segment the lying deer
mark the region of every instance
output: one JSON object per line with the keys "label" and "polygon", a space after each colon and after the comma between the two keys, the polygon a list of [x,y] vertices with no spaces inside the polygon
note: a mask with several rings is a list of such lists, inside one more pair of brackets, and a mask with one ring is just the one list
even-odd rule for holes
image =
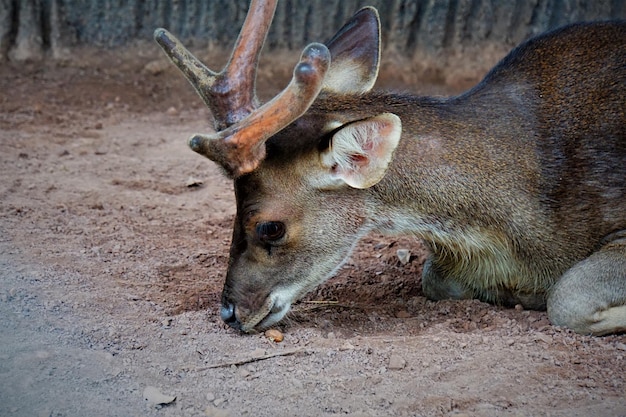
{"label": "lying deer", "polygon": [[377,76],[380,57],[380,24],[376,9],[363,8],[326,44],[313,43],[305,48],[288,86],[272,100],[260,106],[255,93],[255,76],[259,56],[277,1],[253,1],[229,63],[219,74],[208,69],[163,28],[155,31],[155,39],[189,80],[213,114],[216,134],[195,134],[188,142],[193,150],[219,164],[234,181],[237,209],[227,275],[222,297],[221,318],[232,327],[248,332],[268,327],[284,318],[292,303],[336,272],[360,238],[371,232],[409,233],[423,240],[432,253],[422,269],[423,294],[434,300],[475,298],[500,305],[547,310],[552,323],[589,335],[626,331],[626,23],[579,23],[533,38],[513,50],[474,88],[454,98],[431,98],[371,91]]}

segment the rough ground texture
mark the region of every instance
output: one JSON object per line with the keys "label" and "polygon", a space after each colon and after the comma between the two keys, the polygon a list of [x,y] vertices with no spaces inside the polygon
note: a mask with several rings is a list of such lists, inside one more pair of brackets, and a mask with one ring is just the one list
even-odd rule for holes
{"label": "rough ground texture", "polygon": [[[207,116],[196,96],[177,73],[156,60],[156,46],[124,52],[75,51],[73,61],[0,66],[0,340],[0,416],[332,416],[626,416],[626,335],[591,338],[550,326],[545,313],[501,308],[477,302],[430,302],[421,295],[419,277],[425,252],[416,240],[372,236],[364,240],[340,273],[298,304],[282,326],[285,341],[276,344],[262,335],[242,335],[222,325],[217,308],[226,266],[234,204],[231,185],[212,163],[189,151],[184,142],[191,133],[208,129]],[[262,74],[263,91],[273,92],[269,80],[282,78],[274,71]],[[410,249],[412,257],[405,266],[395,256],[398,249]],[[449,91],[459,87],[413,85],[421,91]],[[147,389],[152,386],[170,398],[156,401]]]}

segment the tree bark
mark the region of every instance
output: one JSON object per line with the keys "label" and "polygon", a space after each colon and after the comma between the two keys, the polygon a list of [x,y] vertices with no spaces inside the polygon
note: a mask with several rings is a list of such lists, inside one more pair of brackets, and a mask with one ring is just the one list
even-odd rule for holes
{"label": "tree bark", "polygon": [[[626,18],[626,7],[623,0],[517,0],[513,1],[495,0],[283,0],[279,3],[273,25],[268,36],[267,46],[271,49],[299,49],[309,42],[326,40],[357,10],[366,5],[376,6],[380,12],[385,47],[410,56],[416,53],[437,53],[494,42],[511,46],[535,34],[573,21],[615,18]],[[227,47],[233,43],[247,11],[248,0],[0,0],[0,60],[7,57],[13,60],[40,59],[46,54],[55,58],[63,57],[72,46],[87,45],[106,47],[121,45],[137,39],[150,39],[155,28],[165,27],[187,42],[197,41]]]}

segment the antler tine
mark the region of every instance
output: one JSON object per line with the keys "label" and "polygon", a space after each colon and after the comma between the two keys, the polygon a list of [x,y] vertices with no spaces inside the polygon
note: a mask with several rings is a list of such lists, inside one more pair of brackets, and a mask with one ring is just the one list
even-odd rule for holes
{"label": "antler tine", "polygon": [[[249,108],[250,112],[259,106],[255,91],[256,73],[260,54],[276,10],[277,0],[253,0],[249,6],[249,10],[228,63],[222,72],[224,76],[225,82],[230,85],[226,86],[241,92],[233,102],[234,108]],[[248,115],[244,114],[241,119]]]}
{"label": "antler tine", "polygon": [[164,29],[156,29],[154,37],[172,61],[183,73],[200,95],[213,114],[215,127],[218,133],[211,135],[195,135],[189,141],[189,147],[219,164],[232,176],[237,177],[255,169],[265,156],[265,141],[304,113],[310,106],[321,90],[324,78],[330,64],[330,51],[322,44],[310,44],[303,52],[289,85],[274,99],[260,107],[255,92],[256,70],[261,50],[275,12],[277,0],[253,0],[232,54],[225,68],[219,74],[209,70],[172,35]]}
{"label": "antler tine", "polygon": [[325,74],[330,65],[330,53],[324,44],[314,43],[306,47],[303,52],[299,63],[295,67],[292,80],[286,88],[276,97],[261,107],[237,124],[215,134],[209,135],[196,134],[189,139],[189,146],[195,151],[220,164],[229,174],[235,178],[254,170],[265,157],[265,141],[306,112],[321,90]]}
{"label": "antler tine", "polygon": [[218,75],[209,69],[189,51],[184,47],[180,41],[169,32],[163,28],[155,29],[154,38],[164,51],[173,63],[177,66],[199,94],[207,106],[212,110],[213,105],[212,88]]}
{"label": "antler tine", "polygon": [[215,128],[219,131],[238,122],[244,118],[259,106],[255,91],[256,70],[261,50],[271,23],[276,7],[277,0],[253,0],[229,61],[223,70],[218,73],[211,71],[183,46],[181,42],[165,29],[157,29],[154,34],[154,38],[171,60],[182,72],[199,94],[213,115]]}

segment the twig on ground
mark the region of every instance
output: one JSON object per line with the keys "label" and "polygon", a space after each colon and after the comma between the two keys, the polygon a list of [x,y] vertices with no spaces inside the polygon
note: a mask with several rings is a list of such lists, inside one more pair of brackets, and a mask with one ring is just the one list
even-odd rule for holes
{"label": "twig on ground", "polygon": [[310,311],[319,309],[332,307],[337,308],[355,309],[366,310],[371,309],[371,307],[365,306],[358,304],[345,304],[338,301],[320,301],[315,300],[311,301],[300,301],[299,304],[293,307],[293,311]]}
{"label": "twig on ground", "polygon": [[304,304],[308,304],[327,305],[334,305],[339,304],[339,301],[333,300],[302,300],[304,301],[300,301],[300,303]]}
{"label": "twig on ground", "polygon": [[197,368],[196,371],[206,371],[204,370],[233,366],[233,365],[237,366],[249,363],[270,359],[275,357],[288,356],[304,352],[308,350],[304,348],[298,348],[294,349],[279,351],[264,355],[251,357],[235,361],[221,363],[210,365],[205,367]]}

